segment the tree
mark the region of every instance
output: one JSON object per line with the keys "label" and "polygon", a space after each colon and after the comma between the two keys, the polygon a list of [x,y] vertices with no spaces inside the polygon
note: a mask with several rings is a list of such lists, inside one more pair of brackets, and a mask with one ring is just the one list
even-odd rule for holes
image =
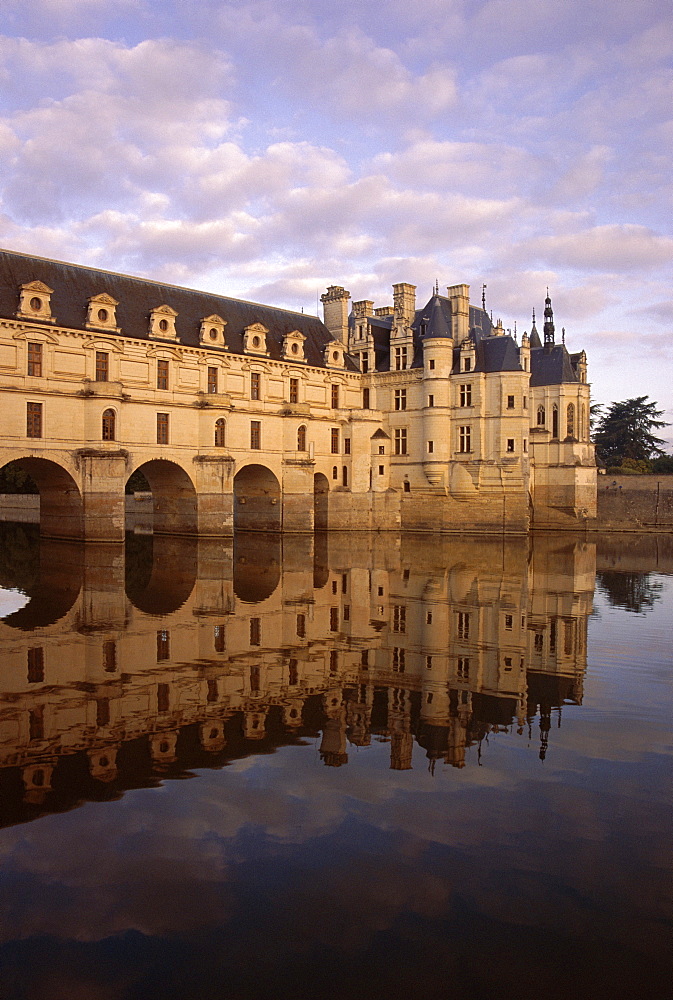
{"label": "tree", "polygon": [[664,441],[654,435],[653,430],[669,425],[660,419],[664,410],[657,410],[657,401],[650,401],[647,395],[618,402],[613,402],[601,416],[597,426],[595,439],[597,457],[607,466],[619,466],[625,458],[637,461],[647,461],[664,453],[661,447]]}

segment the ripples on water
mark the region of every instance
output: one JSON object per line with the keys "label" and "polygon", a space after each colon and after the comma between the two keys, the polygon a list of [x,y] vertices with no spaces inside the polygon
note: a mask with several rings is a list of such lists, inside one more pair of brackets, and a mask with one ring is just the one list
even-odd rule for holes
{"label": "ripples on water", "polygon": [[670,996],[670,779],[672,539],[617,537],[597,543],[560,535],[516,542],[392,538],[238,539],[236,547],[130,535],[126,551],[40,542],[30,528],[5,526],[0,548],[0,996],[4,998],[370,998],[476,998],[535,992],[547,998]]}

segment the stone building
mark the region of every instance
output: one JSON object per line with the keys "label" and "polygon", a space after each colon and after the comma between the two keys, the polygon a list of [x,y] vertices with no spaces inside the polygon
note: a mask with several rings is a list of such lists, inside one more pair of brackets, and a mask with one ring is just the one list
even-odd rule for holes
{"label": "stone building", "polygon": [[595,467],[588,432],[589,391],[584,354],[571,355],[555,338],[551,301],[547,298],[543,344],[535,328],[518,343],[481,309],[469,305],[468,285],[451,286],[444,297],[436,290],[424,308],[417,310],[414,285],[395,284],[393,305],[375,309],[370,301],[357,301],[348,316],[349,292],[333,285],[323,297],[325,323],[311,316],[129,276],[8,252],[0,252],[0,467],[16,460],[38,485],[43,534],[108,542],[124,538],[125,484],[140,470],[152,489],[154,532],[222,536],[239,529],[298,532],[320,529],[412,529],[440,531],[526,532],[530,525],[577,525],[595,517]]}

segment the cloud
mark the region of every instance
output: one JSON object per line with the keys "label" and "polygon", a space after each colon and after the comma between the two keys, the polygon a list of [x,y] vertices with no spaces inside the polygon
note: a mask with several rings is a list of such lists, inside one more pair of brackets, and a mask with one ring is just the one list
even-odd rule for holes
{"label": "cloud", "polygon": [[535,255],[557,267],[568,267],[580,270],[597,270],[617,272],[626,272],[664,266],[673,262],[673,237],[662,236],[644,226],[633,224],[613,224],[600,226],[573,234],[540,237],[530,242],[525,248],[528,254]]}

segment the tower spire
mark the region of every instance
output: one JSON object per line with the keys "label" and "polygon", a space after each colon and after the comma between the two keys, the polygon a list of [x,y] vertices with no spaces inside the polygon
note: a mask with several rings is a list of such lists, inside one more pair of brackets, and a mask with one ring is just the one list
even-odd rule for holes
{"label": "tower spire", "polygon": [[549,295],[549,290],[547,287],[547,294],[545,299],[544,320],[544,346],[550,348],[554,346],[555,338],[555,329],[551,299]]}

